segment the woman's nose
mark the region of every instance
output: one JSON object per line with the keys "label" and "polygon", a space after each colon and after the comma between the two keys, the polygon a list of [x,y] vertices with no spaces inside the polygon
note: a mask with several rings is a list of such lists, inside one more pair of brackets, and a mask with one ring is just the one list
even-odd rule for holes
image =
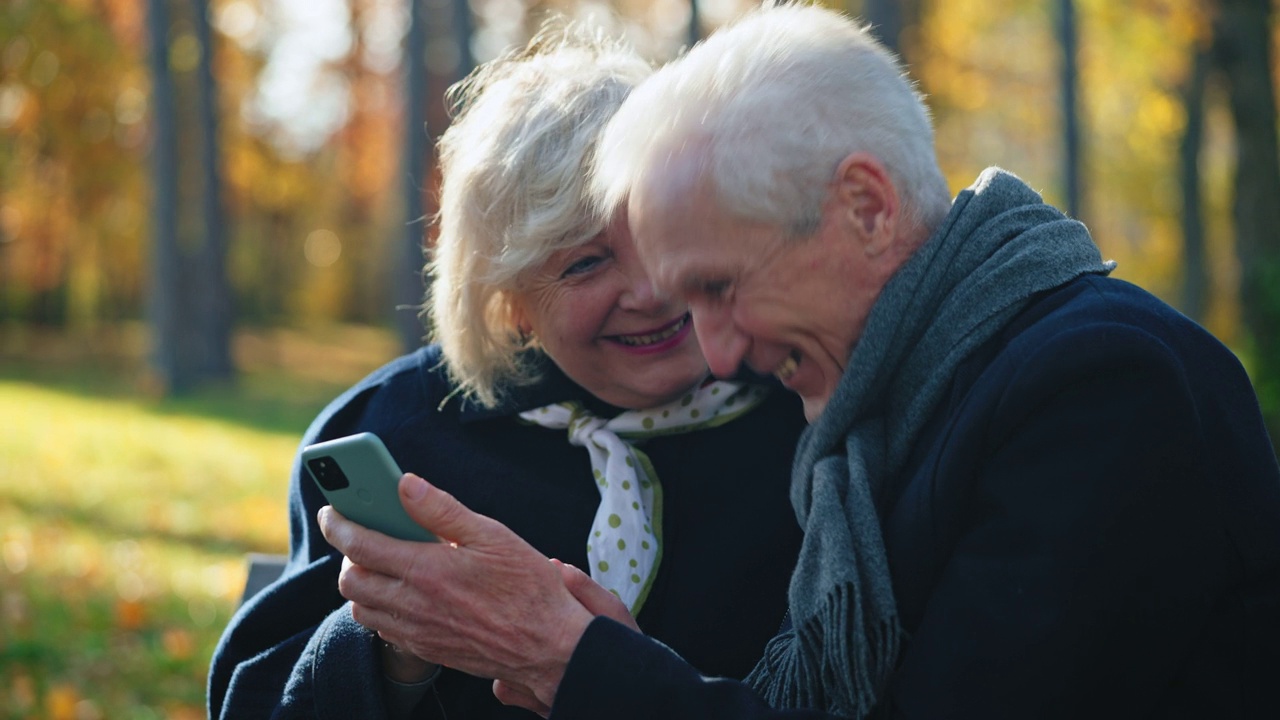
{"label": "woman's nose", "polygon": [[644,311],[650,311],[662,307],[665,302],[646,274],[639,273],[626,277],[627,286],[624,290],[619,302],[622,307],[629,310]]}

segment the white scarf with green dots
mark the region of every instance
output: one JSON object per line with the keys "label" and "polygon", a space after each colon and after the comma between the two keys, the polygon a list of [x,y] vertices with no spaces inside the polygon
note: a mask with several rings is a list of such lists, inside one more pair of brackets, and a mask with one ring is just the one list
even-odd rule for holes
{"label": "white scarf with green dots", "polygon": [[552,429],[568,429],[570,444],[587,448],[601,500],[587,542],[590,575],[595,581],[621,598],[634,616],[638,614],[657,573],[662,553],[661,537],[662,501],[661,485],[649,458],[631,442],[714,427],[740,416],[762,402],[769,392],[762,386],[716,381],[704,384],[677,401],[656,408],[627,411],[609,420],[592,415],[576,402],[559,403],[521,413],[522,419]]}

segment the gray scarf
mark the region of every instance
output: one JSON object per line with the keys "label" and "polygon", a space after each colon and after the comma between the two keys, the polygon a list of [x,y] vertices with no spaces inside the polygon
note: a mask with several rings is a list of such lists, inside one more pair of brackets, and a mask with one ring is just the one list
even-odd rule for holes
{"label": "gray scarf", "polygon": [[940,228],[898,271],[881,292],[824,413],[802,434],[793,466],[791,499],[805,536],[788,594],[793,629],[774,638],[747,680],[772,706],[816,708],[856,718],[863,718],[877,705],[896,665],[906,635],[899,622],[876,505],[881,489],[901,473],[924,423],[930,418],[960,362],[1004,327],[1038,292],[1056,288],[1086,273],[1108,274],[1115,264],[1103,262],[1085,227],[1044,203],[1039,195],[1012,174],[991,167],[957,198]]}

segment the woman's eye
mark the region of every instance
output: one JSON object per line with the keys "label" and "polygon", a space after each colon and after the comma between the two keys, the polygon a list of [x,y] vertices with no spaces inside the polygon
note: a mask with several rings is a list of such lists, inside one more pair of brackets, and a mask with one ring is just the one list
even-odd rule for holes
{"label": "woman's eye", "polygon": [[565,269],[561,277],[568,277],[585,273],[597,266],[603,259],[596,256],[588,256],[576,260]]}

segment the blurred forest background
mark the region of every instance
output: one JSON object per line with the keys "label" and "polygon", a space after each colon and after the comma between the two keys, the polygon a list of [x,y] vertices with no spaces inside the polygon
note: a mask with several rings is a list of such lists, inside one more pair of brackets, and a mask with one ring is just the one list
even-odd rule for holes
{"label": "blurred forest background", "polygon": [[[448,123],[442,90],[484,61],[525,40],[549,9],[593,19],[627,35],[654,62],[668,59],[750,5],[741,0],[3,0],[0,26],[0,718],[203,718],[203,681],[213,644],[239,598],[245,553],[286,549],[284,498],[293,451],[311,416],[348,383],[421,341],[422,258],[435,196],[431,144]],[[1277,149],[1273,2],[1267,0],[852,0],[836,5],[873,22],[880,37],[902,54],[934,110],[940,159],[955,192],[991,164],[1014,171],[1089,227],[1120,277],[1143,285],[1198,320],[1234,350],[1252,374],[1274,437],[1280,438],[1280,160]]]}

